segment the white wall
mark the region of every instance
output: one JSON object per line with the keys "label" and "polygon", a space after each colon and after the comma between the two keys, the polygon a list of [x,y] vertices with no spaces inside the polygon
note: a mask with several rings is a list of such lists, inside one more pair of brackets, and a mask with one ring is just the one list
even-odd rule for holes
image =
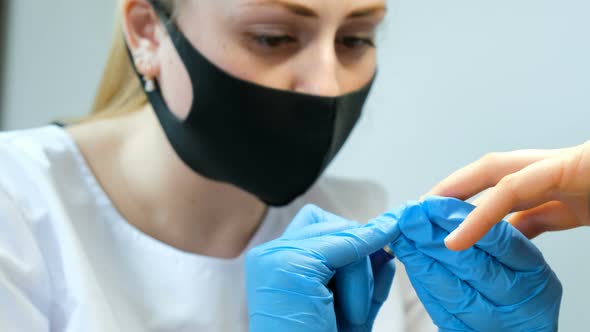
{"label": "white wall", "polygon": [[81,1],[77,0],[58,0],[46,1],[24,0],[0,0],[10,1],[8,19],[8,38],[6,46],[2,46],[5,56],[2,98],[0,102],[0,124],[6,129],[11,129],[42,125],[58,118],[84,114],[89,111],[109,48],[112,34],[116,0]]}
{"label": "white wall", "polygon": [[[382,38],[380,76],[364,119],[331,169],[331,173],[370,178],[383,183],[390,190],[392,207],[409,199],[417,198],[450,172],[490,151],[505,151],[523,148],[552,148],[575,145],[590,139],[590,19],[590,2],[583,0],[510,0],[482,1],[398,0],[391,3],[391,13]],[[112,9],[115,0],[87,1],[64,0],[44,1],[19,0],[12,3],[5,89],[0,105],[4,112],[4,128],[11,129],[41,124],[60,116],[86,113],[90,104],[111,39]],[[590,228],[544,235],[536,241],[562,280],[565,289],[561,320],[561,331],[579,331],[590,324],[590,316],[583,310],[590,302],[590,254]]]}
{"label": "white wall", "polygon": [[[586,0],[507,0],[485,1],[461,0],[448,1],[432,0],[399,0],[391,3],[393,8],[383,40],[380,76],[367,113],[343,152],[331,169],[332,173],[369,177],[389,187],[392,206],[418,197],[451,172],[488,152],[530,148],[554,148],[576,145],[590,139],[590,18],[590,2]],[[586,309],[590,303],[590,228],[545,235],[534,241],[540,246],[564,285],[561,325],[561,331],[584,331],[590,326],[590,317]]]}
{"label": "white wall", "polygon": [[[4,90],[3,85],[2,87],[3,79],[2,81],[4,67],[3,66],[4,62],[5,50],[5,46],[7,35],[7,31],[6,31],[8,24],[7,20],[9,16],[7,11],[9,10],[8,5],[9,4],[7,0],[0,0],[0,100],[1,102],[2,98],[2,93]],[[0,101],[0,116],[1,116],[2,112],[2,105]]]}

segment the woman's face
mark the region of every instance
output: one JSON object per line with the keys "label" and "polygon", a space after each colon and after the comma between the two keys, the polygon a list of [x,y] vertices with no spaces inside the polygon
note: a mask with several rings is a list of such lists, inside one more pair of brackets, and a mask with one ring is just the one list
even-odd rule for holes
{"label": "woman's face", "polygon": [[[377,27],[385,15],[385,0],[182,0],[177,2],[177,25],[193,45],[212,62],[232,75],[264,86],[322,96],[336,96],[357,90],[366,84],[373,76],[376,66],[375,36]],[[141,72],[157,78],[170,109],[182,118],[186,116],[192,103],[192,90],[189,77],[173,45],[145,0],[128,0],[125,13],[127,37],[132,51],[142,51],[146,60],[138,66]]]}

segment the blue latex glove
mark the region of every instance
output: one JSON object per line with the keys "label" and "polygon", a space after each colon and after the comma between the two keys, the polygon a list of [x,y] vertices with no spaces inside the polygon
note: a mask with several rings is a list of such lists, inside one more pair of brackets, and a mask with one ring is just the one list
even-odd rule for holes
{"label": "blue latex glove", "polygon": [[472,248],[462,252],[449,251],[444,244],[444,238],[460,224],[474,207],[467,203],[458,200],[435,197],[430,197],[421,203],[410,204],[404,209],[398,210],[396,217],[402,234],[389,246],[406,268],[409,277],[420,298],[436,325],[443,331],[556,331],[562,292],[560,281],[545,261],[540,251],[518,231],[506,222],[498,224]]}
{"label": "blue latex glove", "polygon": [[400,235],[395,221],[377,219],[362,227],[357,224],[324,211],[309,204],[300,211],[282,237],[252,249],[246,256],[246,282],[249,317],[249,328],[250,332],[269,331],[293,332],[318,331],[349,331],[370,332],[378,311],[388,295],[395,271],[394,262],[380,260],[378,255],[372,260],[368,257]]}

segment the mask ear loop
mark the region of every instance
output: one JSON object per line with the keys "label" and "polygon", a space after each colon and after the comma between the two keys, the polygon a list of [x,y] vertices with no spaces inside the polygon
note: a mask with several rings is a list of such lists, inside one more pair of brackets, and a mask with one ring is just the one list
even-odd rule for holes
{"label": "mask ear loop", "polygon": [[167,31],[171,38],[172,38],[181,34],[176,27],[172,19],[172,13],[164,8],[159,2],[158,0],[148,0],[155,12],[166,28]]}
{"label": "mask ear loop", "polygon": [[172,13],[165,9],[158,0],[148,0],[148,1],[152,6],[160,18],[162,20],[165,22],[169,21],[171,19]]}
{"label": "mask ear loop", "polygon": [[[191,105],[191,109],[193,109],[199,94],[197,87],[200,82],[196,81],[194,76],[189,73],[203,72],[202,64],[206,63],[209,64],[217,70],[220,70],[214,65],[203,55],[196,49],[186,36],[179,28],[173,18],[172,13],[168,10],[166,10],[158,0],[148,0],[164,26],[169,37],[177,52],[186,70],[189,74],[189,78],[193,92],[193,105]],[[158,82],[154,79],[155,90],[159,90]],[[148,93],[148,96],[152,96],[159,91],[154,91],[154,93]],[[141,78],[142,81],[145,85],[145,80]],[[161,100],[162,96],[156,96]],[[189,118],[182,120],[186,122]]]}

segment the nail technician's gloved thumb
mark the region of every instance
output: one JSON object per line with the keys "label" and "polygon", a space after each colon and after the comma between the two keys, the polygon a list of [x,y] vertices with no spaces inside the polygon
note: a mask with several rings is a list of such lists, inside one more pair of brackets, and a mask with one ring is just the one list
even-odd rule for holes
{"label": "nail technician's gloved thumb", "polygon": [[[310,205],[303,208],[282,237],[252,249],[246,256],[246,282],[250,332],[279,331],[286,332],[327,331],[366,332],[371,330],[378,311],[388,295],[395,271],[393,261],[383,262],[369,257],[400,235],[396,220],[377,218],[363,227]],[[333,288],[327,286],[332,282]]]}
{"label": "nail technician's gloved thumb", "polygon": [[475,207],[469,204],[455,199],[430,197],[424,201],[409,204],[398,219],[402,235],[392,242],[390,247],[405,266],[410,280],[423,304],[440,331],[535,331],[552,332],[557,330],[559,311],[562,293],[561,283],[534,244],[507,222],[498,223],[474,248],[458,252],[447,249],[444,243],[445,237],[456,228]]}

